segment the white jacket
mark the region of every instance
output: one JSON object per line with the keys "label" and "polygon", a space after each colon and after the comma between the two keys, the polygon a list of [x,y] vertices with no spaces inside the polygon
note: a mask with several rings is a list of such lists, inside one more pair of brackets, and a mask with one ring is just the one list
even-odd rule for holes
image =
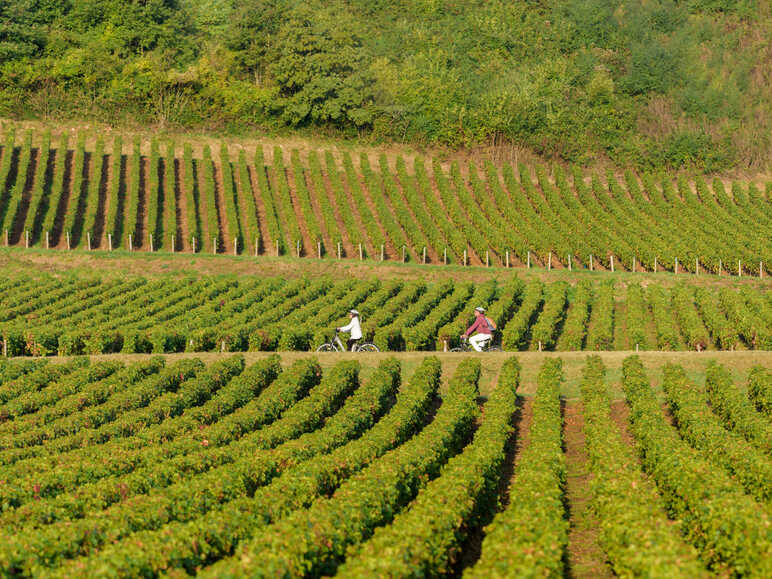
{"label": "white jacket", "polygon": [[362,339],[362,332],[359,317],[355,315],[351,320],[349,324],[343,327],[339,328],[339,331],[344,332],[350,332],[350,339]]}

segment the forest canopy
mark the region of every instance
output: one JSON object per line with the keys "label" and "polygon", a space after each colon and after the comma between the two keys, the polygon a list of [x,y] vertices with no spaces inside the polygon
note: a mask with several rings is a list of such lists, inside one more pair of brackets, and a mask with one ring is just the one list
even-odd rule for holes
{"label": "forest canopy", "polygon": [[381,140],[416,142],[456,147],[513,142],[550,157],[584,164],[600,157],[641,168],[690,166],[710,172],[732,166],[766,168],[770,160],[772,119],[770,5],[760,0],[534,0],[518,2],[491,0],[0,0],[0,115],[17,118],[82,119],[213,129],[277,131],[299,129]]}

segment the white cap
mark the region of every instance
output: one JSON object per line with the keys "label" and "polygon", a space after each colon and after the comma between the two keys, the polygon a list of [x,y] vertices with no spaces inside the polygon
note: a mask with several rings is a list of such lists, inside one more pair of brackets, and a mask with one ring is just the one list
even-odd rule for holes
{"label": "white cap", "polygon": [[350,311],[349,309],[349,313],[358,316],[359,314],[359,312],[355,309],[351,309]]}
{"label": "white cap", "polygon": [[479,307],[479,306],[475,308],[475,311],[477,311],[481,313],[485,313],[485,309],[483,307]]}

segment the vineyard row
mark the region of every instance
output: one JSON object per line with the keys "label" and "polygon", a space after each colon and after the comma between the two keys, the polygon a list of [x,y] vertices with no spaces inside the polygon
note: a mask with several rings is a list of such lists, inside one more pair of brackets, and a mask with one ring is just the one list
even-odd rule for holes
{"label": "vineyard row", "polygon": [[506,350],[698,350],[772,349],[772,301],[769,292],[749,287],[711,289],[680,284],[670,288],[656,284],[619,286],[583,281],[573,286],[565,282],[524,281],[516,277],[502,282],[434,282],[367,279],[333,280],[329,277],[296,279],[215,277],[202,279],[129,277],[106,279],[30,275],[19,273],[0,279],[0,335],[5,356],[27,355],[225,351],[312,350],[328,340],[336,327],[345,325],[349,308],[359,309],[366,341],[372,341],[382,350],[446,350],[458,345],[460,336],[472,321],[474,308],[483,307],[496,325],[495,340]]}
{"label": "vineyard row", "polygon": [[[462,575],[466,577],[563,576],[570,556],[566,484],[567,451],[561,389],[564,378],[561,358],[546,358],[538,375],[536,395],[525,403],[519,394],[522,367],[514,355],[503,362],[494,388],[480,408],[481,359],[463,358],[451,376],[444,376],[440,359],[426,356],[406,378],[398,360],[386,358],[363,379],[359,361],[342,361],[324,371],[313,357],[284,365],[276,354],[248,366],[238,354],[206,365],[196,357],[169,363],[157,356],[129,364],[76,358],[63,364],[0,360],[0,548],[0,572],[5,576],[66,577],[104,575],[127,577],[183,574],[207,577],[410,576]],[[581,378],[581,425],[592,481],[587,488],[590,507],[602,521],[596,543],[611,570],[619,576],[769,576],[772,570],[770,421],[772,378],[769,367],[753,366],[743,387],[734,383],[725,367],[710,362],[704,387],[693,382],[680,365],[664,365],[662,386],[676,422],[669,421],[637,355],[623,361],[624,412],[613,411],[603,362],[588,355]],[[533,415],[528,424],[516,417],[526,404]]]}
{"label": "vineyard row", "polygon": [[772,269],[772,204],[769,184],[764,192],[754,184],[732,183],[730,192],[718,178],[711,183],[698,176],[692,186],[682,175],[675,182],[666,175],[606,174],[605,179],[573,169],[496,165],[491,162],[461,164],[398,157],[392,165],[383,154],[374,165],[369,156],[313,150],[301,157],[299,151],[273,147],[267,157],[261,145],[253,152],[231,151],[224,143],[216,150],[204,145],[199,158],[191,146],[151,139],[149,146],[138,138],[127,144],[118,135],[109,143],[100,135],[86,148],[86,134],[61,136],[53,144],[50,132],[34,138],[30,131],[19,137],[13,127],[5,131],[0,159],[0,233],[6,246],[201,252],[411,261],[421,263],[644,271],[705,272],[740,275],[763,275]]}

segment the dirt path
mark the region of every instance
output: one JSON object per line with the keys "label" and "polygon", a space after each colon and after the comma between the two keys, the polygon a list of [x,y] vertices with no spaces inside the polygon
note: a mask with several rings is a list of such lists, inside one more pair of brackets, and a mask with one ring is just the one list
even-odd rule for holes
{"label": "dirt path", "polygon": [[[518,412],[513,421],[515,430],[507,446],[507,454],[502,469],[499,485],[498,494],[501,506],[500,510],[506,509],[510,499],[510,491],[523,450],[528,444],[530,437],[530,429],[533,417],[533,397],[518,396]],[[485,535],[483,531],[484,527],[492,521],[494,514],[484,518],[480,525],[471,530],[461,549],[461,555],[456,563],[453,576],[460,577],[464,569],[473,565],[480,558],[482,545]]]}
{"label": "dirt path", "polygon": [[7,221],[11,226],[9,234],[9,244],[19,244],[24,247],[25,241],[23,230],[26,217],[34,184],[37,166],[41,152],[39,148],[33,148],[30,152],[30,158],[29,163],[26,169],[19,167],[17,176],[17,180],[24,178],[24,185],[22,191],[21,200],[16,217],[15,222],[10,221],[15,218],[13,214],[15,207],[13,206],[7,207]]}
{"label": "dirt path", "polygon": [[92,248],[106,248],[107,244],[106,237],[103,235],[105,227],[105,221],[107,213],[108,194],[109,190],[111,167],[111,160],[110,156],[105,154],[102,160],[102,172],[99,176],[98,199],[96,218],[94,225],[93,239],[91,240]]}
{"label": "dirt path", "polygon": [[270,254],[271,248],[275,246],[275,241],[271,236],[267,224],[267,214],[260,190],[258,179],[258,171],[265,171],[265,166],[248,165],[248,170],[252,193],[256,203],[258,225],[261,241],[260,253],[264,255]]}
{"label": "dirt path", "polygon": [[[399,257],[395,246],[387,232],[381,220],[377,210],[362,177],[358,174],[356,175],[366,205],[372,215],[377,226],[381,232],[384,240],[384,245],[385,259],[391,258],[396,259]],[[359,217],[355,222],[362,224],[361,231],[363,237],[367,238],[367,233],[352,194],[348,177],[345,173],[342,175],[344,190],[349,200],[350,205],[357,213]],[[374,254],[373,255],[376,259],[380,257],[380,248],[373,247]]]}
{"label": "dirt path", "polygon": [[140,159],[140,169],[137,208],[138,206],[138,213],[136,227],[136,237],[133,241],[133,247],[138,247],[144,250],[149,250],[149,239],[148,234],[151,233],[150,228],[148,210],[149,191],[150,161],[148,157],[142,156]]}
{"label": "dirt path", "polygon": [[[321,206],[318,195],[326,195],[326,191],[317,192],[311,179],[307,169],[303,168],[303,174],[309,196],[310,203],[315,215],[322,234],[322,242],[323,246],[326,250],[327,255],[335,255],[337,251],[332,239],[332,232],[327,231],[326,222],[323,215]],[[347,255],[353,255],[348,252]]]}
{"label": "dirt path", "polygon": [[[349,207],[339,207],[339,205],[328,174],[323,172],[324,187],[324,191],[317,193],[320,195],[326,195],[332,207],[336,225],[340,236],[343,252],[345,256],[353,256],[358,249],[355,250],[354,246],[341,214],[342,211],[349,211],[355,215],[354,223],[361,223],[361,217],[358,210],[353,203],[349,203]],[[375,250],[371,240],[365,235],[363,238],[363,246],[368,255],[373,256]],[[341,182],[345,181],[344,176],[340,175]]]}
{"label": "dirt path", "polygon": [[[424,236],[426,242],[427,256],[427,263],[442,263],[440,256],[441,249],[432,246],[428,235],[417,218],[413,207],[408,203],[405,191],[405,186],[400,179],[398,173],[390,176],[395,182],[400,199],[409,213],[412,221]],[[417,260],[422,261],[422,253],[421,248],[416,248],[417,256]],[[410,174],[408,179],[415,179]],[[418,191],[416,185],[416,192]]]}
{"label": "dirt path", "polygon": [[[290,164],[284,167],[285,175],[289,188],[292,209],[302,238],[301,256],[314,257],[317,255],[317,242],[314,240],[309,232],[306,221],[304,217],[295,182],[295,176]],[[293,252],[297,249],[292,248]]]}
{"label": "dirt path", "polygon": [[219,230],[217,233],[218,252],[229,253],[228,249],[232,243],[232,238],[228,226],[224,203],[223,176],[223,167],[214,162],[213,170],[215,190],[215,204],[216,206]]}
{"label": "dirt path", "polygon": [[72,171],[74,151],[68,149],[65,153],[64,158],[57,161],[65,163],[63,178],[63,183],[54,183],[54,187],[61,187],[62,189],[54,220],[53,230],[50,236],[50,247],[65,247],[62,232],[64,224],[64,218],[71,194],[72,180]]}
{"label": "dirt path", "polygon": [[173,164],[174,180],[173,192],[175,199],[174,203],[176,228],[174,248],[176,252],[183,251],[189,245],[184,241],[190,237],[189,233],[189,225],[187,221],[187,196],[182,189],[182,180],[183,164],[179,157],[175,156]]}
{"label": "dirt path", "polygon": [[606,564],[604,554],[598,543],[598,523],[590,509],[591,492],[590,485],[591,476],[589,469],[584,437],[582,407],[581,403],[569,403],[564,409],[564,440],[567,470],[566,487],[567,508],[569,513],[570,523],[568,542],[568,574],[572,577],[584,577],[593,578],[613,576]]}

